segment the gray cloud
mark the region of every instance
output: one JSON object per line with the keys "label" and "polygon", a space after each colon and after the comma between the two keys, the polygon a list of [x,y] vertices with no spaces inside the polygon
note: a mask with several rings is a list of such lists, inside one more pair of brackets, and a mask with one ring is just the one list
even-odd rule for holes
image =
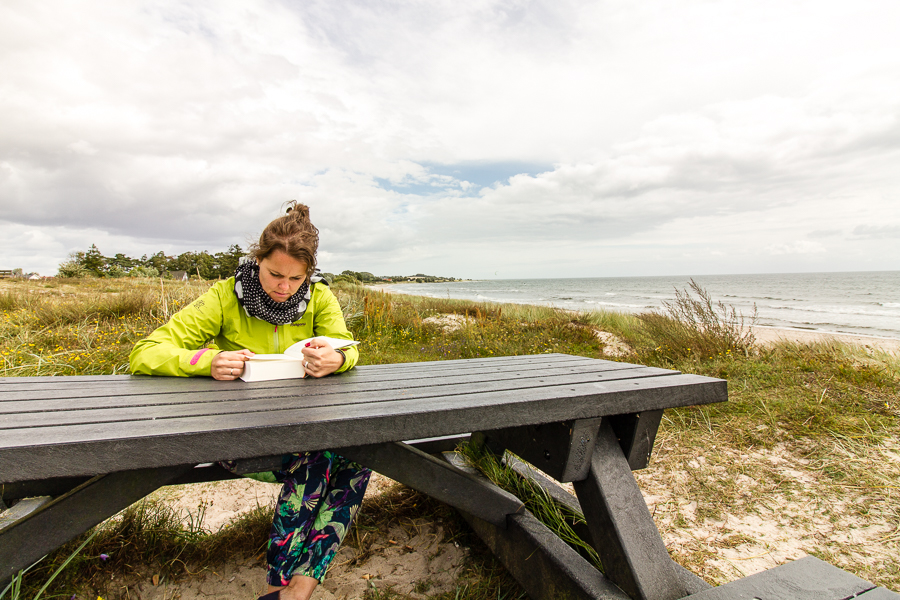
{"label": "gray cloud", "polygon": [[807,236],[811,238],[827,238],[840,236],[843,232],[839,229],[829,229],[827,230],[817,230],[809,232]]}
{"label": "gray cloud", "polygon": [[[900,145],[900,60],[889,24],[900,9],[887,1],[865,0],[853,9],[831,2],[706,3],[614,5],[579,2],[472,1],[422,4],[395,2],[159,2],[141,7],[84,2],[77,7],[52,0],[48,3],[10,2],[0,9],[0,106],[5,122],[0,135],[0,253],[47,272],[70,251],[102,240],[105,252],[224,247],[255,234],[290,197],[308,201],[323,235],[323,252],[343,268],[423,270],[422,263],[480,269],[486,256],[506,270],[533,268],[535,262],[595,256],[648,269],[685,255],[681,263],[754,268],[760,248],[826,270],[837,256],[880,255],[896,234],[900,211],[891,201],[900,186],[894,165]],[[519,175],[472,181],[438,165],[543,165]],[[849,242],[829,232],[854,231]]]}
{"label": "gray cloud", "polygon": [[894,225],[859,225],[853,229],[853,235],[865,239],[896,239],[900,238],[900,224]]}

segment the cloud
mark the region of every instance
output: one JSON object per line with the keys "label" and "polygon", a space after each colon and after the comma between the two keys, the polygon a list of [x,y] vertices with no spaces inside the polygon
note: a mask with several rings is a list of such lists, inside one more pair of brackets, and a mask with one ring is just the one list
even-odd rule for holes
{"label": "cloud", "polygon": [[867,239],[893,239],[900,238],[900,224],[894,225],[859,225],[853,229],[853,235],[860,238]]}
{"label": "cloud", "polygon": [[808,237],[813,238],[826,238],[839,236],[843,233],[841,229],[829,229],[827,230],[815,230],[808,233]]}
{"label": "cloud", "polygon": [[102,240],[104,252],[225,247],[257,234],[287,198],[307,201],[323,234],[323,256],[342,268],[420,272],[428,265],[453,265],[457,277],[493,264],[508,273],[558,268],[559,263],[642,269],[764,269],[747,248],[766,248],[804,268],[828,268],[837,256],[889,255],[882,245],[896,238],[896,166],[900,145],[900,56],[893,41],[900,5],[876,0],[857,2],[685,2],[613,3],[467,0],[421,4],[402,2],[167,1],[139,5],[84,2],[77,6],[51,0],[46,3],[7,2],[0,9],[0,110],[6,116],[0,136],[0,215],[11,256],[47,271],[72,251]]}
{"label": "cloud", "polygon": [[800,255],[823,253],[827,249],[820,243],[801,240],[786,244],[776,244],[768,246],[766,250],[769,254],[776,255],[783,255],[802,254]]}

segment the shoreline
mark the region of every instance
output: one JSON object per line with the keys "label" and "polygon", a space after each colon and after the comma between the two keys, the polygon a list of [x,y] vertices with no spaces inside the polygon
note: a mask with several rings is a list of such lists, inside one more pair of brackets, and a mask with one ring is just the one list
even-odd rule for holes
{"label": "shoreline", "polygon": [[[757,325],[752,330],[758,342],[764,345],[785,341],[805,344],[835,340],[846,344],[879,350],[900,355],[900,339],[833,332],[819,331]],[[366,285],[366,287],[388,294],[395,293],[402,295],[418,295],[395,291],[388,289],[392,284]],[[430,298],[430,296],[419,296],[425,298]]]}
{"label": "shoreline", "polygon": [[758,342],[762,344],[767,344],[786,341],[804,344],[819,342],[838,341],[846,344],[864,347],[870,349],[876,349],[895,354],[900,354],[900,339],[861,335],[796,329],[765,326],[754,326],[752,330]]}

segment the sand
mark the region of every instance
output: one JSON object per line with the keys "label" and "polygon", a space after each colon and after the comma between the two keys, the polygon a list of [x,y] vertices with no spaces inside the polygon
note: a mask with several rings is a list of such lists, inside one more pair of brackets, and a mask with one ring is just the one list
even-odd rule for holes
{"label": "sand", "polygon": [[825,342],[833,340],[870,349],[882,350],[894,354],[900,353],[900,339],[811,331],[796,329],[765,327],[758,326],[753,328],[753,332],[759,343],[764,344],[785,340],[804,344],[818,342]]}
{"label": "sand", "polygon": [[[457,543],[446,539],[442,525],[425,519],[406,519],[386,530],[367,534],[376,536],[372,546],[373,555],[355,566],[356,550],[348,546],[343,546],[337,555],[325,581],[314,594],[314,600],[338,600],[362,598],[368,589],[387,589],[416,598],[448,592],[455,589],[463,573],[469,551]],[[128,597],[145,600],[254,599],[265,593],[265,565],[263,559],[251,558],[231,562],[214,568],[205,568],[192,577],[184,577],[174,581],[161,580],[154,586],[151,572],[142,578],[121,582],[120,588],[127,587]],[[149,500],[163,500],[183,516],[196,520],[202,515],[204,528],[215,531],[244,512],[250,511],[259,505],[274,504],[280,486],[247,479],[239,479],[216,482],[165,487],[151,494]],[[374,472],[365,496],[370,497],[384,492],[397,483]]]}

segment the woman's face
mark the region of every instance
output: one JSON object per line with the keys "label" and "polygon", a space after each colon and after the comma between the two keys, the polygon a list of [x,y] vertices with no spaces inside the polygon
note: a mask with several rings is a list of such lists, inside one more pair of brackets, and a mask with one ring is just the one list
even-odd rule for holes
{"label": "woman's face", "polygon": [[277,249],[267,257],[258,261],[260,282],[265,292],[276,302],[284,302],[296,292],[306,279],[308,264],[291,256]]}

